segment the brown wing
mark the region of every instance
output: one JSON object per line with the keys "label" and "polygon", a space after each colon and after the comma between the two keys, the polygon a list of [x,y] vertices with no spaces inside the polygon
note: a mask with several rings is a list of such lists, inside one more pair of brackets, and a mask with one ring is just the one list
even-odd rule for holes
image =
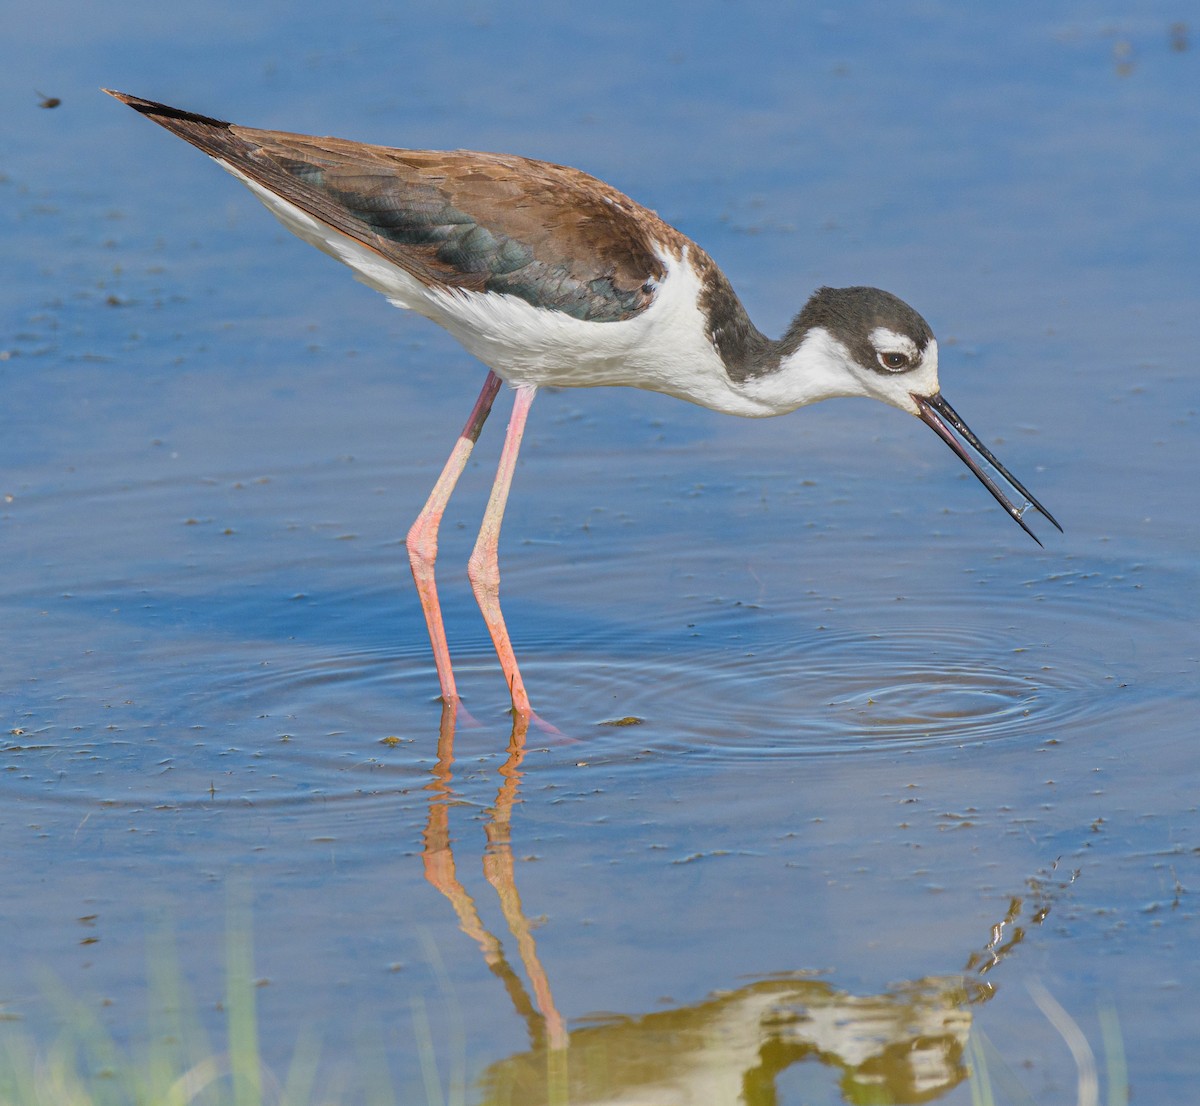
{"label": "brown wing", "polygon": [[414,151],[242,127],[115,92],[115,97],[344,234],[358,240],[429,285],[513,294],[536,306],[555,309],[592,322],[631,318],[650,303],[654,283],[665,274],[655,243],[677,254],[689,243],[678,231],[609,185],[575,169],[516,156],[460,151]]}

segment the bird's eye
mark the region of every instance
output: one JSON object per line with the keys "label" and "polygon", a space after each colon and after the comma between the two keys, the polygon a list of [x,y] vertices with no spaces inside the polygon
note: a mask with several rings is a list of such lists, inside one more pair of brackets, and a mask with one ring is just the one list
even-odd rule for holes
{"label": "bird's eye", "polygon": [[908,368],[910,364],[910,359],[908,355],[900,352],[892,351],[880,351],[877,356],[882,367],[888,371],[895,372]]}

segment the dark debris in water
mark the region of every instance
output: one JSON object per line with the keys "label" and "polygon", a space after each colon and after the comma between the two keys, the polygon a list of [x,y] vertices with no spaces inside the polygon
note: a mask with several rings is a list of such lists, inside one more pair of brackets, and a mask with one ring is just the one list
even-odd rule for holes
{"label": "dark debris in water", "polygon": [[636,716],[625,716],[625,717],[607,720],[597,723],[602,726],[617,727],[624,727],[642,725],[645,721],[644,719]]}

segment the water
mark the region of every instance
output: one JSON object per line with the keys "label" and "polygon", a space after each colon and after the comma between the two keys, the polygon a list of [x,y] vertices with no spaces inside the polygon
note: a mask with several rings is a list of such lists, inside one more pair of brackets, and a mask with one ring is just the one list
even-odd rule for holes
{"label": "water", "polygon": [[[68,1],[8,13],[0,313],[0,707],[3,711],[0,1004],[36,1033],[48,1033],[47,968],[134,1045],[145,1036],[145,937],[169,922],[199,1011],[219,1026],[227,885],[243,879],[252,894],[263,1052],[280,1071],[303,1027],[316,1031],[331,1069],[378,1050],[400,1101],[424,1101],[417,1040],[427,1022],[444,1079],[462,1056],[471,1101],[536,1103],[554,1081],[578,1101],[835,1101],[884,1090],[898,1101],[968,1102],[966,1038],[979,1029],[1015,1074],[997,1076],[997,1094],[1072,1102],[1076,1070],[1027,986],[1041,982],[1101,1049],[1100,1009],[1116,1010],[1134,1091],[1142,1101],[1183,1100],[1195,1083],[1198,692],[1195,315],[1196,49],[1167,6],[1028,5],[999,15],[928,3],[797,11],[704,4],[595,10],[467,4],[428,8],[210,5],[186,15],[137,3],[102,8]],[[439,330],[399,313],[278,227],[251,198],[194,152],[95,91],[100,84],[255,124],[399,144],[510,150],[578,165],[618,184],[703,243],[725,268],[761,327],[776,334],[815,284],[878,283],[914,302],[940,334],[945,394],[1067,528],[1039,551],[917,420],[848,400],[765,421],[735,420],[630,390],[544,393],[535,404],[501,546],[506,613],[534,706],[563,736],[532,729],[524,759],[510,757],[506,691],[464,576],[505,414],[489,425],[447,517],[439,563],[443,605],[469,716],[449,743],[401,540],[466,415],[483,372]]]}

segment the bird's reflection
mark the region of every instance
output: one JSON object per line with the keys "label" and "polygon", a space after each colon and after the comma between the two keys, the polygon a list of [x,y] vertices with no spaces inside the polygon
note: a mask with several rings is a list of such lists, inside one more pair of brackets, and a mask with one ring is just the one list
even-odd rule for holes
{"label": "bird's reflection", "polygon": [[564,1100],[578,1106],[622,1103],[775,1106],[779,1073],[803,1061],[814,1061],[835,1073],[846,1102],[925,1103],[951,1089],[966,1077],[963,1055],[972,1022],[971,1006],[987,998],[990,989],[957,975],[909,982],[878,995],[856,997],[825,981],[798,973],[754,982],[694,1004],[635,1017],[609,1017],[572,1030],[565,1093],[549,1084],[545,1059],[534,1050],[495,1062],[485,1074],[483,1103],[524,1106]]}
{"label": "bird's reflection", "polygon": [[474,901],[457,876],[449,829],[455,712],[451,706],[443,713],[424,840],[425,878],[452,904],[462,929],[478,946],[489,969],[502,981],[512,1008],[527,1028],[530,1049],[493,1063],[483,1075],[480,1101],[486,1106],[595,1106],[774,1105],[779,1073],[803,1061],[817,1062],[836,1078],[845,1102],[921,1103],[939,1098],[968,1078],[964,1054],[976,1006],[991,999],[995,989],[986,977],[1022,940],[1027,925],[1040,924],[1049,911],[1053,891],[1063,883],[1054,873],[1030,881],[1028,896],[1015,897],[981,949],[968,951],[963,971],[896,984],[876,995],[855,995],[810,972],[785,972],[713,995],[701,1002],[638,1016],[608,1016],[583,1020],[569,1032],[556,1004],[516,884],[512,847],[512,815],[519,790],[527,721],[515,721],[496,799],[487,822],[483,869],[499,900],[528,984],[506,959],[501,941],[484,926]]}

